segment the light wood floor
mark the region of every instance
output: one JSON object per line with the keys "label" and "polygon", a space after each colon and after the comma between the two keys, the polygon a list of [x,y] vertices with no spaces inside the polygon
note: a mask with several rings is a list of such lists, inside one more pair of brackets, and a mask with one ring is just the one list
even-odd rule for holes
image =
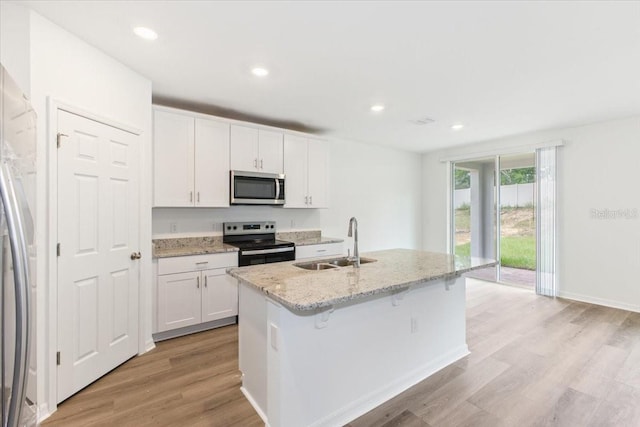
{"label": "light wood floor", "polygon": [[[565,300],[538,297],[529,290],[469,280],[467,294],[467,338],[471,354],[349,424],[350,427],[391,426],[423,427],[450,426],[640,426],[640,314]],[[240,379],[237,367],[237,327],[233,326],[159,343],[157,349],[143,356],[135,358],[63,403],[44,426],[259,426],[262,422],[239,391]]]}

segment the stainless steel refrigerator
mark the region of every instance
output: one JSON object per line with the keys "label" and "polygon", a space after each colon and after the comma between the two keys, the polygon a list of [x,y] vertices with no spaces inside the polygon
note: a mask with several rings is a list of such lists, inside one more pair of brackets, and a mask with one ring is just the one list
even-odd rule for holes
{"label": "stainless steel refrigerator", "polygon": [[35,426],[37,419],[36,389],[35,312],[35,297],[36,293],[35,276],[36,254],[34,218],[36,194],[36,115],[27,98],[0,63],[0,270],[2,274],[0,280],[2,287],[0,306],[0,327],[2,335],[0,346],[2,393],[2,426]]}

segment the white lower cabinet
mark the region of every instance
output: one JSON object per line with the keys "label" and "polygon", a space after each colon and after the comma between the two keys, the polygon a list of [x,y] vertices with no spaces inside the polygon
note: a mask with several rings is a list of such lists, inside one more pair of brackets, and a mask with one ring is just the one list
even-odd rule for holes
{"label": "white lower cabinet", "polygon": [[296,260],[308,258],[330,256],[336,256],[343,255],[343,242],[337,242],[335,243],[331,243],[311,245],[300,246],[296,246]]}
{"label": "white lower cabinet", "polygon": [[226,268],[237,266],[237,252],[226,254],[217,254],[158,259],[157,294],[157,333],[227,318],[238,315],[238,295],[237,280],[226,274]]}
{"label": "white lower cabinet", "polygon": [[226,274],[226,268],[220,269],[208,270],[201,272],[203,280],[201,307],[201,322],[206,322],[238,315],[238,287],[236,279]]}

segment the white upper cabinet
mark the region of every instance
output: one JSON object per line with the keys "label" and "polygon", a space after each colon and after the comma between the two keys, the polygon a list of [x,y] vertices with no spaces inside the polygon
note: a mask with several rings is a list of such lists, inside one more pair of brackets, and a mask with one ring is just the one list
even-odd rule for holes
{"label": "white upper cabinet", "polygon": [[229,124],[213,120],[203,119],[181,114],[154,109],[154,206],[161,207],[225,207],[229,206]]}
{"label": "white upper cabinet", "polygon": [[312,208],[323,208],[328,207],[328,202],[329,154],[329,148],[326,142],[317,140],[309,139],[308,144],[308,182],[309,204]]}
{"label": "white upper cabinet", "polygon": [[231,148],[230,157],[230,165],[232,170],[251,171],[283,174],[283,133],[235,125],[231,125],[230,135],[230,144]]}
{"label": "white upper cabinet", "polygon": [[154,206],[173,206],[178,207],[193,206],[194,174],[194,117],[155,110],[154,115],[154,133],[153,137],[154,165]]}
{"label": "white upper cabinet", "polygon": [[195,206],[206,207],[224,207],[229,206],[229,127],[227,123],[197,118],[195,124]]}
{"label": "white upper cabinet", "polygon": [[307,138],[295,135],[284,135],[284,172],[286,176],[285,184],[286,208],[328,208],[328,177],[329,159],[328,146],[326,142]]}

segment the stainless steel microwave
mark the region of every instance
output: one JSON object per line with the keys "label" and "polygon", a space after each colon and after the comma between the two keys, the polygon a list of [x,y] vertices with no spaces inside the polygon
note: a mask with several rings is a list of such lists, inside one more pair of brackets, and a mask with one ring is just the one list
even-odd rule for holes
{"label": "stainless steel microwave", "polygon": [[232,170],[230,173],[230,204],[235,205],[285,205],[285,174],[277,174]]}

